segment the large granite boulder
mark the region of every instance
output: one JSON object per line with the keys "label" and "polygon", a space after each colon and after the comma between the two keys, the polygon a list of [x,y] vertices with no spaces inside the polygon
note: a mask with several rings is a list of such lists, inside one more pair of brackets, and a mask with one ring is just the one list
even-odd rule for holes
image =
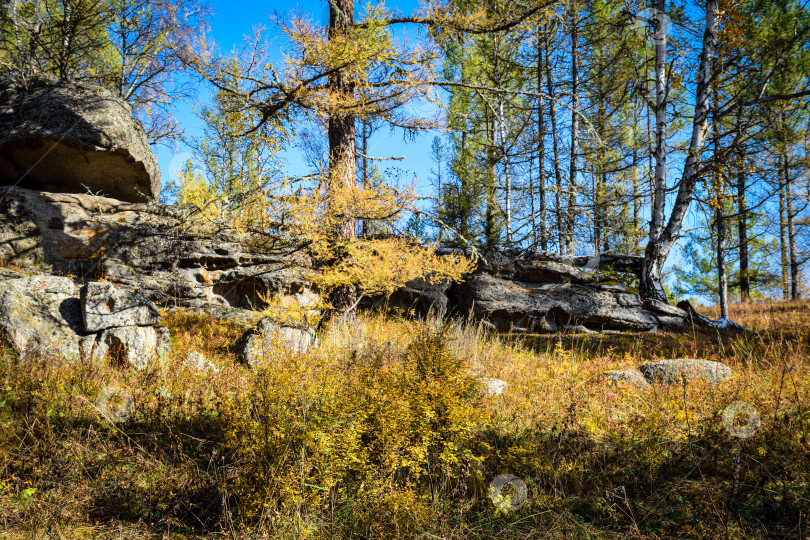
{"label": "large granite boulder", "polygon": [[163,306],[208,310],[212,307],[262,309],[268,296],[287,295],[303,304],[311,305],[310,283],[307,277],[309,258],[284,246],[273,252],[254,253],[233,231],[205,234],[187,229],[188,210],[179,207],[128,203],[98,196],[41,192],[15,187],[0,187],[0,263],[21,267],[37,267],[46,272],[72,275],[82,282],[104,279],[141,295]]}
{"label": "large granite boulder", "polygon": [[107,362],[117,366],[123,367],[128,365],[137,370],[146,369],[154,360],[164,358],[170,350],[171,345],[169,331],[164,327],[140,326],[110,328],[106,329],[90,338],[85,338],[82,345],[85,353],[89,352],[89,359],[95,362]]}
{"label": "large granite boulder", "polygon": [[79,299],[75,297],[75,284],[67,277],[47,276],[30,276],[0,280],[0,341],[10,348],[21,357],[37,356],[58,359],[76,360],[80,358],[79,340],[84,333]]}
{"label": "large granite boulder", "polygon": [[[126,306],[132,295],[121,290],[107,294],[106,298],[115,300],[111,303],[113,313],[106,319],[103,314],[97,314],[90,318],[92,326],[86,327],[83,303],[88,306],[86,290],[106,290],[110,283],[86,284],[80,301],[75,283],[66,277],[43,275],[24,276],[4,269],[0,274],[0,345],[9,347],[17,355],[24,358],[36,357],[57,361],[108,361],[117,365],[131,365],[137,369],[143,369],[156,359],[163,357],[170,350],[170,338],[167,328],[154,326],[161,320],[155,305],[140,297],[136,311],[124,310],[119,314],[115,314],[115,301],[120,301],[122,306]],[[133,315],[149,314],[143,317]]]}
{"label": "large granite boulder", "polygon": [[24,82],[10,77],[0,77],[0,184],[12,185],[55,192],[78,193],[91,192],[131,202],[142,202],[159,197],[161,188],[160,171],[141,123],[133,117],[128,104],[101,87],[86,83],[64,80],[48,76],[38,76]]}

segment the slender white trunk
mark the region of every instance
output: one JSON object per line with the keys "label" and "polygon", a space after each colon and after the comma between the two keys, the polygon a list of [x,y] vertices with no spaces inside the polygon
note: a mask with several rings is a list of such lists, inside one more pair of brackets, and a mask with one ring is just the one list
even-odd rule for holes
{"label": "slender white trunk", "polygon": [[678,239],[693,196],[694,189],[698,179],[698,169],[708,126],[710,83],[715,64],[717,41],[718,19],[718,0],[706,0],[706,20],[698,71],[692,133],[681,179],[678,185],[678,190],[667,225],[661,230],[663,222],[651,221],[650,240],[645,251],[645,257],[641,279],[640,289],[644,295],[664,301],[666,297],[662,281],[662,270],[668,254]]}

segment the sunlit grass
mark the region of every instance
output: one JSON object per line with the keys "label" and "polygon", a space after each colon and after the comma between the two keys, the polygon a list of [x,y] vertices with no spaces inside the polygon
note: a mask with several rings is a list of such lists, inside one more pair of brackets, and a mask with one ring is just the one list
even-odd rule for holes
{"label": "sunlit grass", "polygon": [[[448,351],[462,360],[469,377],[494,377],[510,383],[503,396],[481,396],[477,434],[465,448],[476,457],[458,480],[437,473],[431,482],[415,484],[393,477],[371,506],[359,503],[361,477],[342,477],[333,507],[264,512],[258,519],[245,514],[233,487],[251,466],[249,456],[228,452],[228,406],[255,384],[256,373],[237,363],[229,348],[245,327],[197,315],[176,313],[165,315],[173,337],[173,356],[143,373],[97,365],[66,364],[55,359],[24,363],[7,354],[0,369],[0,538],[262,538],[414,536],[452,538],[672,538],[802,538],[810,505],[810,364],[808,356],[809,303],[773,302],[733,308],[732,317],[760,334],[722,335],[715,332],[546,336],[488,335],[482,326],[450,322],[444,334]],[[353,389],[362,366],[377,365],[394,370],[419,332],[442,325],[377,314],[363,316],[350,331],[326,330],[314,365],[328,365],[329,381]],[[694,357],[721,361],[734,369],[732,381],[719,385],[695,383],[642,390],[608,384],[598,377],[605,370],[633,368],[650,359]],[[516,513],[498,513],[487,495],[487,481],[506,473],[520,477],[528,487],[528,502]],[[722,412],[733,402],[747,402],[760,413],[761,423],[751,438],[733,438],[722,422]],[[127,390],[137,403],[130,420],[116,425],[99,411],[98,396],[109,385]],[[184,363],[189,351],[200,352],[220,369],[199,373]]]}

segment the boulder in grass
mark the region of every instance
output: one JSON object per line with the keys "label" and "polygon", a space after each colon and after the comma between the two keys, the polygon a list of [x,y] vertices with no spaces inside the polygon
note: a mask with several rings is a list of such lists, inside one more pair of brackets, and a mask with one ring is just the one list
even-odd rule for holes
{"label": "boulder in grass", "polygon": [[717,383],[729,380],[733,374],[731,368],[718,362],[698,359],[673,359],[649,362],[638,368],[650,384],[678,384],[683,382],[698,381]]}
{"label": "boulder in grass", "polygon": [[235,345],[234,350],[238,359],[251,367],[261,366],[267,356],[279,352],[279,344],[283,352],[291,354],[304,354],[317,345],[317,338],[313,329],[307,325],[299,323],[281,323],[270,318],[264,318],[252,329],[245,333]]}
{"label": "boulder in grass", "polygon": [[91,282],[81,288],[80,297],[85,330],[89,332],[95,332],[111,328],[135,326],[151,326],[160,324],[161,316],[156,305],[141,295],[116,288],[111,282]]}
{"label": "boulder in grass", "polygon": [[638,370],[634,369],[629,369],[625,370],[614,370],[605,372],[600,375],[601,378],[610,382],[615,385],[624,385],[641,390],[647,390],[650,388],[650,384]]}
{"label": "boulder in grass", "polygon": [[49,192],[82,193],[91,192],[129,202],[145,202],[158,198],[161,188],[160,171],[143,127],[133,116],[128,104],[100,86],[40,74],[25,81],[12,77],[0,77],[0,185],[12,185]]}

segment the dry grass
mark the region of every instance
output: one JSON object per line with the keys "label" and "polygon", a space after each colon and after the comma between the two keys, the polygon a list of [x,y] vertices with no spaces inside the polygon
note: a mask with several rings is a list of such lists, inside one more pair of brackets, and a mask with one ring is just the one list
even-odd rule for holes
{"label": "dry grass", "polygon": [[[448,349],[465,362],[470,375],[501,378],[510,384],[505,395],[482,398],[488,419],[480,423],[473,451],[481,459],[477,470],[486,482],[500,474],[515,474],[528,485],[528,503],[516,513],[497,512],[485,489],[470,476],[469,490],[426,490],[429,511],[406,536],[428,538],[810,538],[810,406],[809,303],[772,302],[733,307],[732,317],[759,335],[732,335],[707,332],[570,336],[488,336],[481,326],[452,323],[446,329]],[[290,515],[258,522],[240,517],[239,501],[228,490],[244,466],[224,453],[223,406],[252,385],[254,374],[236,363],[228,348],[243,330],[239,326],[194,315],[171,314],[165,319],[172,330],[174,354],[166,364],[140,374],[107,366],[66,365],[54,360],[23,363],[7,355],[0,370],[4,383],[0,395],[0,538],[217,538],[380,537],[382,528],[356,524],[358,509],[346,504],[321,521]],[[435,321],[419,322],[377,315],[362,318],[365,332],[332,329],[323,336],[320,355],[336,358],[348,378],[363,357],[398,358],[422,328],[441,326]],[[648,392],[608,385],[597,377],[604,370],[637,366],[648,359],[696,357],[722,361],[734,369],[733,381],[722,385],[697,384],[655,388]],[[132,419],[118,425],[106,420],[95,403],[101,389],[111,385],[129,389],[137,404]],[[752,438],[733,438],[720,420],[723,409],[740,400],[753,405],[761,416],[761,425]],[[219,366],[220,372],[197,373],[183,363],[184,355],[195,349]],[[393,518],[381,515],[368,518],[389,524]],[[393,483],[391,493],[412,493]],[[394,527],[386,536],[405,535]]]}

